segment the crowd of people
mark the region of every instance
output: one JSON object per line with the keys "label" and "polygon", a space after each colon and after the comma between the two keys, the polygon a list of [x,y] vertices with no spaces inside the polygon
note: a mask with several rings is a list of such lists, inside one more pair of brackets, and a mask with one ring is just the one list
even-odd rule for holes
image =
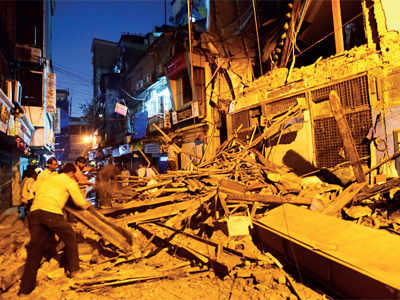
{"label": "crowd of people", "polygon": [[[127,168],[116,166],[111,161],[106,165],[98,169],[91,165],[87,165],[87,160],[83,157],[78,157],[74,163],[67,163],[63,166],[53,157],[47,160],[47,167],[43,171],[32,164],[24,170],[21,186],[19,190],[20,197],[13,198],[13,205],[17,206],[19,215],[29,227],[31,239],[27,246],[27,257],[20,285],[20,294],[29,294],[35,289],[37,272],[44,257],[49,259],[56,256],[57,238],[65,243],[64,252],[65,270],[67,277],[74,277],[79,270],[79,258],[76,237],[71,225],[67,220],[63,210],[69,199],[77,206],[83,209],[93,209],[90,201],[86,201],[87,187],[94,187],[98,195],[97,203],[101,206],[111,206],[111,199],[110,192],[116,183],[115,178],[118,174],[127,179],[131,174]],[[157,170],[144,162],[139,163],[134,175],[141,177],[146,177],[150,179],[148,184],[154,184]],[[96,173],[96,184],[89,180],[86,175],[89,171]],[[127,186],[128,181],[122,181],[121,186]]]}

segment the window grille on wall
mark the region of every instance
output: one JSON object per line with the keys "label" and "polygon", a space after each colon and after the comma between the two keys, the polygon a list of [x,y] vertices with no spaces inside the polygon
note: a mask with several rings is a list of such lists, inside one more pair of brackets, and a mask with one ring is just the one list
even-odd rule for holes
{"label": "window grille on wall", "polygon": [[[345,111],[346,119],[349,125],[360,158],[365,157],[370,155],[370,148],[369,143],[364,140],[372,124],[372,118],[369,104],[368,83],[368,76],[362,76],[318,89],[311,92],[311,100],[314,102],[329,101],[329,94],[331,90],[336,90],[340,98]],[[347,161],[343,156],[343,143],[334,117],[328,117],[318,118],[317,115],[314,119],[314,141],[317,167],[324,167],[328,168]]]}

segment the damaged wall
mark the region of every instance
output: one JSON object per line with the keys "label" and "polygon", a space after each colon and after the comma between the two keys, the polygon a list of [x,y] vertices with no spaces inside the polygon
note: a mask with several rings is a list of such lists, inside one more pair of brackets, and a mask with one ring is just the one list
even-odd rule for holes
{"label": "damaged wall", "polygon": [[[313,91],[325,88],[340,88],[343,84],[342,103],[346,111],[346,115],[353,119],[353,135],[355,130],[360,135],[356,141],[357,146],[360,156],[371,155],[371,165],[375,165],[383,156],[376,152],[375,146],[371,143],[371,149],[366,149],[370,146],[363,145],[362,136],[369,132],[356,127],[372,127],[375,117],[371,113],[371,108],[382,113],[385,130],[386,156],[394,153],[394,134],[400,127],[394,120],[398,110],[400,91],[397,86],[399,81],[397,68],[400,64],[400,52],[399,33],[395,31],[387,31],[393,28],[392,13],[385,18],[385,10],[391,1],[381,1],[376,0],[367,2],[374,5],[363,10],[366,27],[367,44],[348,50],[325,59],[318,59],[313,64],[290,70],[283,68],[274,70],[256,80],[234,103],[232,113],[229,118],[232,122],[229,133],[232,134],[236,128],[234,120],[236,114],[257,105],[264,104],[274,105],[283,99],[304,93],[308,107],[305,112],[303,127],[298,129],[296,138],[289,144],[274,146],[272,159],[278,163],[282,163],[286,154],[291,151],[299,153],[308,161],[314,165],[325,167],[330,167],[335,160],[327,161],[325,165],[318,162],[319,156],[316,138],[318,122],[323,121],[322,128],[326,128],[326,122],[330,121],[329,117],[334,121],[329,104],[328,97],[315,101]],[[325,136],[327,141],[330,137],[331,131],[326,131],[321,136]],[[378,44],[373,44],[375,34],[379,36]],[[262,116],[269,117],[265,111]],[[360,80],[356,84],[351,80]],[[272,150],[267,149],[267,154]],[[333,155],[338,157],[339,153]]]}

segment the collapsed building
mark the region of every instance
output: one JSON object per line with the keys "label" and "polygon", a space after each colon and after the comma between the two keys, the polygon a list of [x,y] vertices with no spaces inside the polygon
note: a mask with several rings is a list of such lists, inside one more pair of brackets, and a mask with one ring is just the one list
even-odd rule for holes
{"label": "collapsed building", "polygon": [[[282,132],[265,143],[265,152],[272,161],[286,164],[304,174],[311,171],[313,167],[322,168],[331,168],[346,161],[342,151],[343,145],[336,122],[329,105],[329,93],[333,90],[338,92],[359,155],[368,166],[373,166],[398,151],[397,92],[393,84],[396,80],[398,64],[398,28],[391,16],[392,1],[315,1],[304,1],[296,8],[296,0],[280,35],[275,41],[277,45],[265,62],[272,62],[275,56],[277,62],[268,73],[260,77],[243,93],[232,102],[228,121],[230,135],[241,125],[239,135],[250,135],[255,128],[255,135],[262,133],[262,127],[274,114],[287,111],[293,104],[303,101],[305,105],[302,115],[288,124],[286,132]],[[398,162],[394,161],[392,165],[380,171],[390,177],[398,176]],[[286,48],[279,47],[279,39],[291,44]],[[334,6],[339,6],[339,12],[334,10]]]}
{"label": "collapsed building", "polygon": [[[331,90],[338,92],[358,153],[364,164],[372,167],[398,150],[398,126],[395,117],[397,110],[395,85],[398,61],[398,26],[391,10],[392,1],[288,1],[257,2],[239,1],[233,5],[228,1],[194,1],[190,13],[194,22],[188,24],[184,16],[188,14],[186,1],[173,1],[175,27],[164,26],[144,40],[149,44],[143,54],[135,56],[136,63],[112,75],[120,78],[118,106],[124,105],[128,112],[123,116],[117,113],[115,99],[108,104],[110,113],[106,117],[102,112],[97,119],[105,124],[124,119],[128,125],[121,130],[108,130],[107,137],[99,137],[98,148],[109,147],[110,152],[122,147],[134,149],[137,144],[156,155],[168,154],[170,159],[177,157],[172,148],[163,147],[162,137],[152,124],[154,123],[173,137],[185,154],[178,153],[177,164],[182,170],[198,163],[202,157],[212,157],[218,147],[240,127],[239,136],[259,136],[273,115],[284,111],[300,101],[304,108],[301,115],[287,124],[285,131],[265,141],[260,149],[273,162],[289,164],[303,174],[319,168],[331,168],[345,162],[342,142],[329,105],[328,97]],[[394,176],[399,167],[397,159],[391,164],[387,164],[384,171],[388,177]],[[137,128],[147,128],[144,133],[137,134]],[[352,175],[337,174],[346,177]]]}
{"label": "collapsed building", "polygon": [[[186,258],[185,275],[206,271],[218,273],[226,282],[233,278],[246,279],[243,284],[252,287],[242,295],[254,292],[262,299],[323,298],[320,294],[310,293],[284,272],[266,284],[266,270],[283,270],[281,264],[269,251],[275,254],[297,272],[296,280],[301,281],[302,275],[311,277],[346,298],[398,298],[400,272],[394,249],[398,247],[399,211],[396,195],[399,178],[391,179],[384,183],[385,178],[396,177],[398,134],[396,114],[399,27],[390,16],[392,1],[294,1],[265,2],[256,9],[250,1],[234,2],[210,1],[210,17],[207,31],[192,38],[194,42],[166,64],[166,82],[174,102],[171,125],[156,131],[151,138],[169,145],[180,154],[180,165],[190,170],[178,170],[157,176],[156,183],[135,176],[121,177],[122,186],[112,191],[114,207],[100,210],[105,216],[69,211],[96,233],[78,227],[86,243],[90,239],[113,254],[110,260],[93,251],[88,252],[91,270],[85,279],[72,285],[74,289],[81,292],[175,276],[178,264],[164,272],[145,271],[133,274],[131,264],[137,267],[161,248],[168,248],[171,255]],[[128,94],[139,96],[145,88],[131,80],[139,94],[127,89]],[[124,272],[112,272],[123,264],[130,265]],[[8,289],[13,283],[9,276],[2,281]],[[321,174],[322,181],[310,174]],[[357,152],[349,152],[349,143]],[[157,244],[157,249],[149,249],[151,244]],[[340,110],[334,110],[333,99]]]}

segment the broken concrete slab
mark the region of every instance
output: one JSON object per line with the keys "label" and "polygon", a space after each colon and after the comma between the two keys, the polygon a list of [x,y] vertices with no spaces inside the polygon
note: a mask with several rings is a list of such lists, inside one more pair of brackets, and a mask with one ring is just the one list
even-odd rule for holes
{"label": "broken concrete slab", "polygon": [[298,263],[300,268],[310,274],[317,280],[333,289],[342,296],[363,299],[376,298],[397,299],[400,294],[400,265],[397,252],[392,250],[400,247],[400,239],[395,235],[342,220],[303,208],[288,204],[284,204],[268,212],[266,216],[253,223],[255,227],[255,235],[261,245],[287,260]]}

